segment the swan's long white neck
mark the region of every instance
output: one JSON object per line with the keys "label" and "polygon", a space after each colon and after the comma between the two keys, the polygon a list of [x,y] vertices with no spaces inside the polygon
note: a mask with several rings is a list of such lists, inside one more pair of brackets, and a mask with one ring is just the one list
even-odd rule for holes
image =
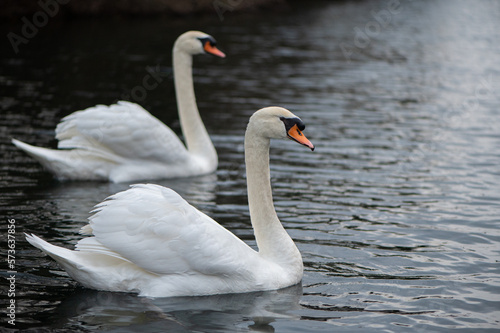
{"label": "swan's long white neck", "polygon": [[302,272],[302,259],[299,251],[279,220],[273,204],[272,192],[270,178],[269,156],[270,140],[259,135],[254,125],[250,123],[245,134],[245,155],[248,195],[249,207],[252,225],[254,229],[255,236],[260,255],[268,259],[281,264],[294,266],[296,270]]}
{"label": "swan's long white neck", "polygon": [[184,52],[174,45],[173,54],[173,60],[174,78],[179,117],[182,130],[184,136],[188,151],[192,153],[203,157],[216,165],[217,165],[217,154],[201,118],[197,107],[193,84],[192,69],[192,55]]}

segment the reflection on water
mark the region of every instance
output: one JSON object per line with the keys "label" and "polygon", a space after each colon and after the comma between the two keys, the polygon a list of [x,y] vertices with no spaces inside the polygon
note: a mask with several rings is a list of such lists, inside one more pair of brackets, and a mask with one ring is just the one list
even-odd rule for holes
{"label": "reflection on water", "polygon": [[[493,330],[499,327],[500,290],[499,171],[500,124],[498,91],[500,64],[494,54],[500,54],[500,2],[481,0],[472,5],[466,1],[402,1],[392,14],[389,1],[375,1],[298,3],[287,13],[227,14],[223,22],[213,18],[107,20],[81,19],[48,26],[16,56],[1,53],[0,144],[3,158],[0,170],[0,204],[8,217],[16,219],[16,296],[18,328],[57,328],[74,331],[191,331],[216,332],[260,330],[289,332],[374,331],[448,331],[453,328],[469,331]],[[112,103],[140,83],[148,66],[162,69],[166,78],[139,103],[180,134],[171,77],[170,48],[177,35],[193,27],[213,34],[228,57],[217,62],[207,57],[196,57],[194,73],[198,105],[219,154],[220,167],[216,174],[188,179],[165,180],[157,183],[174,188],[191,203],[255,247],[248,214],[243,157],[243,134],[249,116],[260,107],[279,104],[290,109],[306,122],[306,134],[317,148],[314,154],[289,141],[271,145],[271,172],[276,211],[303,255],[305,270],[302,292],[299,287],[276,292],[201,298],[149,299],[131,295],[95,292],[80,288],[54,262],[29,245],[21,234],[30,231],[56,244],[71,248],[81,236],[76,232],[84,225],[92,207],[108,196],[127,188],[129,184],[57,183],[40,166],[9,143],[10,136],[39,146],[54,147],[53,129],[63,116],[91,105]],[[1,224],[1,238],[5,240],[6,224]]]}
{"label": "reflection on water", "polygon": [[115,331],[118,327],[120,332],[154,331],[159,330],[167,332],[183,332],[204,331],[204,327],[209,327],[214,331],[226,331],[232,327],[234,331],[245,328],[259,332],[274,332],[273,322],[278,319],[285,320],[299,317],[294,311],[299,310],[299,300],[302,295],[302,288],[299,284],[282,290],[265,292],[198,297],[152,298],[137,297],[129,294],[92,291],[79,289],[61,301],[57,309],[59,316],[73,321],[77,318],[79,323],[89,329],[98,329],[102,331]]}

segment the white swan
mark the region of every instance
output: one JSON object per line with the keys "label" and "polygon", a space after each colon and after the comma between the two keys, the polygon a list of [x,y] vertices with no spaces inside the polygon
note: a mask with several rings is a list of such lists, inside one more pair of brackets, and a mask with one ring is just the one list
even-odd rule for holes
{"label": "white swan", "polygon": [[209,53],[221,57],[226,55],[216,48],[214,38],[200,31],[189,31],[178,37],[173,48],[173,60],[174,76],[180,123],[186,141],[187,149],[173,131],[137,104],[122,101],[110,106],[98,105],[72,114],[62,119],[56,129],[56,137],[59,141],[57,150],[32,146],[12,138],[13,144],[34,158],[61,180],[108,180],[114,182],[129,182],[134,180],[185,177],[210,173],[215,171],[218,163],[217,154],[203,123],[198,110],[195,98],[192,75],[192,56],[196,54]]}
{"label": "white swan", "polygon": [[172,190],[158,185],[146,184],[133,185],[130,189],[117,193],[98,205],[89,219],[91,223],[81,229],[86,233],[91,232],[93,237],[84,238],[77,243],[75,251],[52,245],[34,235],[26,235],[28,241],[54,259],[76,280],[86,287],[101,290],[129,292],[136,292],[143,296],[157,297],[207,295],[279,289],[299,283],[302,279],[303,265],[300,253],[277,217],[272,200],[269,163],[270,138],[290,138],[312,149],[313,145],[301,132],[305,127],[302,121],[288,110],[276,106],[259,110],[250,118],[245,137],[245,159],[247,170],[248,201],[252,224],[259,251],[255,251],[222,226],[190,205]]}

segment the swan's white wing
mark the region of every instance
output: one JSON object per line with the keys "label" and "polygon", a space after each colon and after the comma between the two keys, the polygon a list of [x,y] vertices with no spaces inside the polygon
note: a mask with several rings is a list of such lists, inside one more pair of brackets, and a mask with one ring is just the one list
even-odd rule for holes
{"label": "swan's white wing", "polygon": [[59,141],[58,147],[63,149],[74,148],[80,148],[94,152],[104,157],[120,161],[121,158],[132,160],[145,160],[172,163],[182,162],[187,159],[189,155],[184,145],[172,130],[140,106],[134,103],[122,101],[110,106],[99,105],[80,111],[75,112],[62,119],[56,129],[56,137]]}
{"label": "swan's white wing", "polygon": [[190,274],[223,275],[245,274],[245,267],[251,266],[253,261],[258,256],[256,252],[226,229],[188,203],[172,190],[161,186],[149,184],[139,184],[126,191],[115,194],[97,206],[94,215],[90,217],[90,224],[96,240],[107,248],[146,270],[158,274]]}

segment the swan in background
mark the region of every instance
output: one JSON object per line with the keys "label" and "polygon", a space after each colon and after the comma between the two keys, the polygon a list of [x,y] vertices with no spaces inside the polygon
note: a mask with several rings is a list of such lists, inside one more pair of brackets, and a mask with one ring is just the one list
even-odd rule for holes
{"label": "swan in background", "polygon": [[108,180],[114,182],[129,182],[134,180],[185,177],[211,173],[216,170],[218,162],[217,154],[203,123],[198,110],[194,93],[192,73],[192,55],[208,53],[221,57],[225,57],[224,53],[217,49],[215,39],[211,36],[199,31],[189,31],[178,37],[173,48],[173,67],[178,111],[182,130],[186,143],[186,147],[172,130],[137,104],[123,101],[109,106],[100,105],[72,113],[64,118],[56,127],[56,137],[59,141],[57,150],[37,147],[12,139],[12,143],[37,160],[60,180]]}
{"label": "swan in background", "polygon": [[136,292],[143,296],[160,297],[206,295],[258,291],[279,289],[300,283],[303,273],[303,265],[300,252],[280,222],[274,209],[270,179],[269,152],[271,138],[289,138],[314,150],[314,145],[301,133],[305,126],[301,120],[288,110],[277,107],[268,107],[255,112],[248,123],[245,138],[245,159],[247,174],[247,186],[250,215],[258,248],[258,253],[215,221],[189,204],[176,193],[168,188],[151,184],[138,184],[125,191],[117,193],[98,205],[89,219],[90,223],[82,229],[82,233],[92,233],[92,237],[83,238],[76,245],[76,251],[53,245],[34,235],[26,235],[28,241],[57,261],[72,278],[89,288],[111,291]]}

